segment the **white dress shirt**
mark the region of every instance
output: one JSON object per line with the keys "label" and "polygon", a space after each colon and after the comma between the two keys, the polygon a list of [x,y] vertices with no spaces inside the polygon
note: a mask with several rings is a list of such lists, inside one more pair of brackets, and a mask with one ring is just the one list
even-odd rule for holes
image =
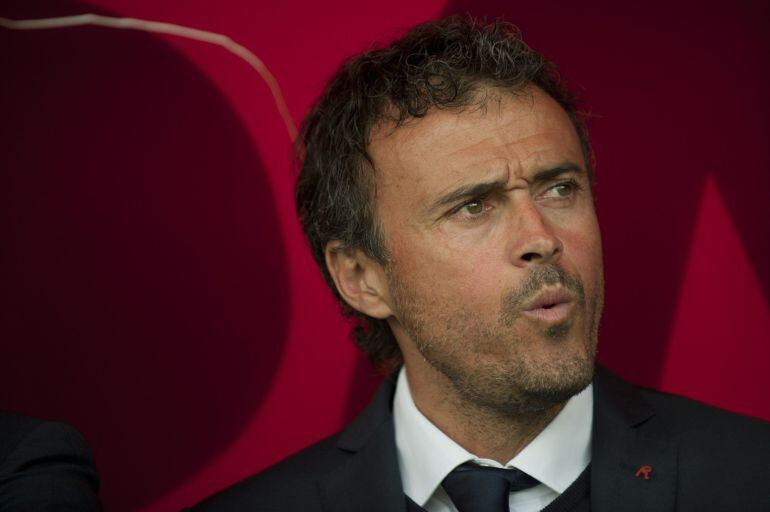
{"label": "white dress shirt", "polygon": [[399,374],[393,406],[393,411],[399,467],[405,494],[428,512],[458,512],[441,485],[444,478],[458,465],[470,461],[493,467],[511,467],[519,469],[541,482],[538,486],[509,494],[510,512],[530,512],[539,511],[553,501],[574,482],[590,462],[590,451],[593,402],[592,385],[570,399],[559,413],[536,438],[504,466],[495,461],[478,457],[467,451],[450,438],[424,416],[414,404],[407,379],[406,370],[402,368]]}

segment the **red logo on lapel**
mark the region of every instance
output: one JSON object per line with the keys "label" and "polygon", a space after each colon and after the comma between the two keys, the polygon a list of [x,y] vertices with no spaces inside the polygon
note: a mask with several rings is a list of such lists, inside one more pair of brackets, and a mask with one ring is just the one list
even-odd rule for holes
{"label": "red logo on lapel", "polygon": [[652,467],[648,465],[644,465],[639,468],[635,474],[636,477],[640,477],[640,476],[644,478],[644,480],[649,480],[651,475],[652,469]]}

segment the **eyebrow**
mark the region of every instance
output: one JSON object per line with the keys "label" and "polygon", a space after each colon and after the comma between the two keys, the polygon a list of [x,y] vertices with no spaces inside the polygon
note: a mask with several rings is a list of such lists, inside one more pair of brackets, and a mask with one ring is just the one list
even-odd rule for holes
{"label": "eyebrow", "polygon": [[537,172],[533,175],[532,182],[537,183],[550,180],[567,173],[581,174],[585,172],[579,165],[572,163],[565,163],[551,168],[542,170]]}
{"label": "eyebrow", "polygon": [[[470,184],[459,187],[447,193],[440,198],[430,207],[430,211],[434,211],[438,209],[458,202],[465,199],[471,199],[484,196],[494,191],[505,189],[508,181],[507,176],[490,181]],[[536,172],[531,179],[532,184],[550,180],[567,173],[576,173],[580,174],[584,172],[580,166],[572,163],[566,163]]]}

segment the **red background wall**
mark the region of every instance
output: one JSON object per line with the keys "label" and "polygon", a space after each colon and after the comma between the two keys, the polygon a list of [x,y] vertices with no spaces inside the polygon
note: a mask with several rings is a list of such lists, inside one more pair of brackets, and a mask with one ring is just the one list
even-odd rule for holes
{"label": "red background wall", "polygon": [[[21,32],[0,29],[0,240],[0,408],[74,423],[91,442],[103,479],[102,497],[109,510],[175,510],[237,480],[338,429],[365,404],[378,379],[347,340],[347,330],[308,253],[293,214],[290,142],[267,88],[253,69],[221,48],[173,37],[93,27]],[[87,3],[68,0],[2,3],[0,17],[33,18],[93,12],[166,21],[227,34],[259,55],[281,83],[293,119],[298,123],[340,60],[423,20],[454,12],[505,16],[521,28],[528,42],[552,58],[592,110],[591,131],[598,158],[598,208],[603,230],[607,278],[607,304],[600,342],[600,360],[624,376],[642,384],[678,393],[769,420],[770,328],[770,156],[768,148],[770,13],[765,2],[656,2],[633,5],[611,2],[393,1],[386,3],[284,1],[259,3],[231,0],[212,3],[100,0]]]}

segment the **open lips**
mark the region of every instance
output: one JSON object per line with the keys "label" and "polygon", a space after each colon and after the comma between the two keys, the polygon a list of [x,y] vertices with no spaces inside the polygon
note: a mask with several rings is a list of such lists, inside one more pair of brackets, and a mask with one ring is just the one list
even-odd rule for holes
{"label": "open lips", "polygon": [[574,307],[575,303],[575,298],[571,293],[562,287],[556,288],[548,288],[543,290],[534,297],[525,307],[522,313],[525,316],[540,321],[557,323],[566,320]]}

